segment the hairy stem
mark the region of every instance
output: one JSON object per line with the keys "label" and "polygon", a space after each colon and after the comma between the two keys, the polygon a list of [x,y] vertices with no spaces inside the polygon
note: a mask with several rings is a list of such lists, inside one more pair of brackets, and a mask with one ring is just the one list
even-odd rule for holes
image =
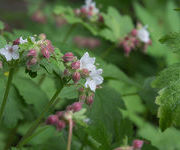
{"label": "hairy stem", "polygon": [[69,119],[69,132],[68,139],[67,150],[71,150],[71,146],[72,136],[73,127],[73,123],[72,119]]}
{"label": "hairy stem", "polygon": [[76,24],[75,24],[71,25],[71,26],[65,36],[63,40],[64,45],[67,41],[70,35],[76,26]]}
{"label": "hairy stem", "polygon": [[3,113],[4,112],[8,97],[8,96],[10,89],[13,77],[14,72],[14,68],[11,68],[9,72],[8,81],[7,82],[5,91],[2,103],[0,109],[0,124],[1,124]]}
{"label": "hairy stem", "polygon": [[57,90],[51,99],[48,103],[44,108],[44,109],[40,115],[34,122],[27,132],[26,133],[22,138],[19,143],[18,142],[17,148],[21,148],[24,144],[26,144],[25,142],[28,137],[32,135],[32,133],[36,130],[40,123],[43,118],[48,111],[54,103],[57,97],[63,88],[65,86],[63,86]]}

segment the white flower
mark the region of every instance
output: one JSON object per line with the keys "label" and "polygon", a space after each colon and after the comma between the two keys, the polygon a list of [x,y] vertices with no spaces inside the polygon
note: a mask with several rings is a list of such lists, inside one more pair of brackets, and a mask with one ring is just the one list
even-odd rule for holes
{"label": "white flower", "polygon": [[7,61],[11,61],[12,59],[16,60],[19,59],[19,51],[18,53],[19,46],[17,45],[12,45],[14,46],[8,45],[4,46],[6,47],[0,49],[0,54],[4,56],[5,57]]}
{"label": "white flower", "polygon": [[88,88],[88,87],[93,91],[95,92],[97,85],[99,85],[103,83],[103,77],[101,76],[102,72],[102,69],[98,69],[98,70],[95,69],[91,71],[89,75],[90,76],[86,78],[86,80],[85,87]]}
{"label": "white flower", "polygon": [[149,33],[146,28],[148,27],[142,27],[142,28],[138,30],[137,35],[140,40],[145,43],[148,43],[150,41],[149,34]]}
{"label": "white flower", "polygon": [[96,66],[94,65],[95,61],[95,57],[91,58],[93,57],[89,57],[89,55],[87,51],[82,57],[80,60],[80,69],[88,69],[88,71],[91,71],[96,69]]}
{"label": "white flower", "polygon": [[[83,5],[83,8],[85,8],[87,12],[92,12],[92,15],[97,15],[99,13],[99,9],[97,8],[96,7],[96,3],[91,0],[85,0],[85,5]],[[91,17],[91,16],[90,15],[90,17]]]}
{"label": "white flower", "polygon": [[23,38],[21,36],[19,40],[21,45],[22,44],[23,44],[27,42],[27,39],[23,40]]}

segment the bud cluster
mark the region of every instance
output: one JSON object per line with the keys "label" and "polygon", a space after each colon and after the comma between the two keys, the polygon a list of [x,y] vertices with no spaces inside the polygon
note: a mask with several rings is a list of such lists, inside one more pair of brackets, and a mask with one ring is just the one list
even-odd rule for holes
{"label": "bud cluster", "polygon": [[46,123],[46,124],[55,126],[58,131],[60,131],[66,127],[68,123],[69,119],[73,119],[73,113],[80,111],[82,108],[82,103],[80,102],[76,102],[71,105],[67,106],[65,111],[58,111],[53,115],[51,115],[47,118]]}
{"label": "bud cluster", "polygon": [[95,94],[87,89],[81,87],[80,89],[79,87],[79,101],[84,103],[84,101],[87,105],[91,106],[94,101],[94,98]]}
{"label": "bud cluster", "polygon": [[141,150],[143,146],[144,142],[145,141],[136,139],[135,141],[134,139],[132,146],[119,147],[113,150]]}
{"label": "bud cluster", "polygon": [[[38,62],[39,61],[44,58],[49,59],[51,55],[54,51],[54,47],[52,45],[51,41],[46,39],[46,35],[44,34],[40,34],[39,36],[39,40],[37,41],[36,42],[34,37],[30,37],[31,43],[32,41],[33,48],[28,50],[27,55],[26,53],[27,61],[27,69],[30,69],[31,66],[32,68],[32,66],[37,64]],[[25,38],[24,43],[20,42],[22,39],[19,38],[17,39],[13,42],[14,46],[15,44],[18,45],[22,43],[23,44],[29,41],[26,39]]]}
{"label": "bud cluster", "polygon": [[70,52],[67,53],[62,57],[64,64],[66,68],[64,71],[64,76],[67,77],[71,77],[75,84],[78,83],[82,76],[82,79],[84,76],[84,78],[89,75],[89,74],[88,70],[84,69],[80,69],[80,59],[79,61],[75,55],[74,57],[74,54]]}
{"label": "bud cluster", "polygon": [[103,23],[104,21],[103,17],[100,13],[98,8],[96,8],[96,3],[91,0],[87,0],[85,1],[85,5],[84,5],[79,9],[75,9],[74,11],[75,15],[84,19],[87,19],[94,22],[98,22],[96,21]]}
{"label": "bud cluster", "polygon": [[149,37],[149,33],[146,29],[146,27],[142,27],[142,26],[143,25],[139,24],[138,23],[137,28],[133,29],[129,34],[122,39],[120,40],[119,45],[119,46],[123,48],[126,56],[128,56],[131,51],[136,49],[139,48],[143,49],[144,53],[147,50],[148,46],[152,44],[152,43]]}
{"label": "bud cluster", "polygon": [[101,43],[100,42],[98,39],[90,37],[91,38],[88,37],[76,36],[73,40],[76,45],[80,48],[86,48],[93,49],[99,47]]}

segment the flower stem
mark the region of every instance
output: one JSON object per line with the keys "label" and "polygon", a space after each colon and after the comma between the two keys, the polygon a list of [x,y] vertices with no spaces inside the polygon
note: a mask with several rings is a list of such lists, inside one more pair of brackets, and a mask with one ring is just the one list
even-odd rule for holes
{"label": "flower stem", "polygon": [[67,150],[71,150],[71,146],[72,136],[73,127],[73,123],[72,119],[69,119],[69,132],[68,139]]}
{"label": "flower stem", "polygon": [[10,88],[12,81],[14,72],[14,68],[10,68],[8,79],[6,86],[6,87],[3,99],[0,109],[0,124],[2,120],[3,112],[4,112],[7,101],[8,96],[10,89]]}
{"label": "flower stem", "polygon": [[18,142],[17,148],[20,148],[25,144],[27,143],[25,142],[28,137],[32,135],[32,133],[36,130],[40,123],[43,118],[48,111],[51,107],[55,101],[57,97],[63,88],[65,86],[61,86],[55,93],[51,99],[45,107],[41,114],[40,115],[34,122],[27,132],[26,133],[22,138],[19,143]]}
{"label": "flower stem", "polygon": [[68,38],[76,26],[76,24],[75,24],[71,25],[71,26],[65,36],[63,40],[64,45],[67,41],[68,39]]}

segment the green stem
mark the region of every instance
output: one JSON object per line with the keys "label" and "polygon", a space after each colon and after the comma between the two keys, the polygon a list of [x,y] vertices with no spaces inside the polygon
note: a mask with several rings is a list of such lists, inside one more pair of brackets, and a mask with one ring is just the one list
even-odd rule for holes
{"label": "green stem", "polygon": [[70,35],[76,26],[76,24],[75,24],[71,25],[71,26],[65,36],[63,40],[64,45],[67,41]]}
{"label": "green stem", "polygon": [[8,96],[10,89],[13,77],[14,72],[14,68],[11,68],[9,72],[8,81],[7,82],[5,91],[2,103],[0,109],[0,124],[2,120],[3,112],[4,112],[7,101]]}
{"label": "green stem", "polygon": [[73,127],[73,123],[72,119],[69,119],[69,132],[68,139],[67,150],[71,150],[71,146],[72,136]]}
{"label": "green stem", "polygon": [[52,98],[45,107],[44,109],[38,118],[37,118],[29,129],[26,133],[22,138],[19,143],[18,142],[17,148],[20,148],[25,144],[27,143],[25,142],[28,137],[32,135],[32,133],[36,130],[40,123],[43,118],[48,111],[51,107],[55,101],[57,97],[63,88],[65,86],[62,86],[62,87],[58,89],[55,93]]}

